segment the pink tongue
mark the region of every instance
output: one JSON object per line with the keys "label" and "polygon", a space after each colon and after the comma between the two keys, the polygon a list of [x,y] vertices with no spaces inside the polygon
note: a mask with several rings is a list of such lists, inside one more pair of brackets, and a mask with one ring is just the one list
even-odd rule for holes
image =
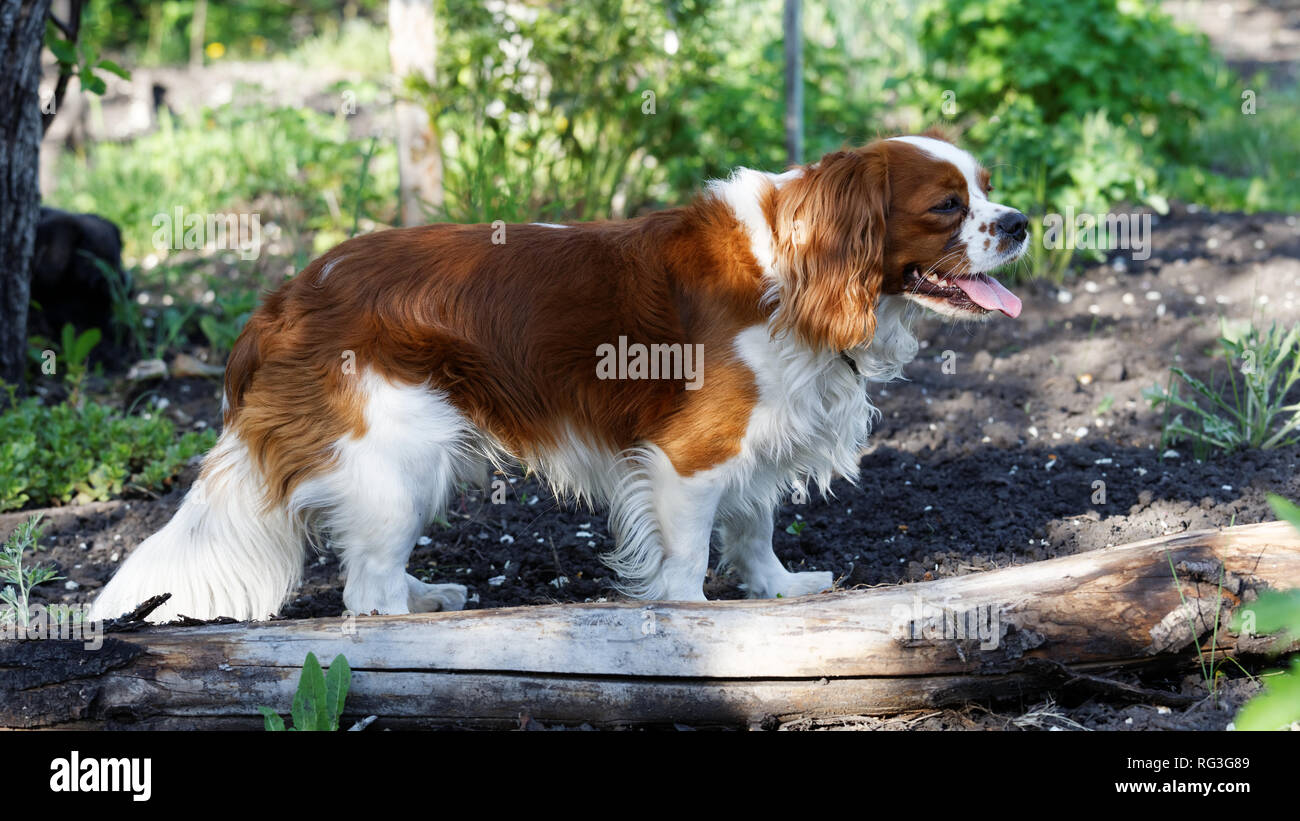
{"label": "pink tongue", "polygon": [[1009,317],[1014,318],[1018,316],[1022,307],[1021,300],[996,280],[984,274],[979,274],[973,277],[960,277],[952,280],[974,303],[987,310],[998,310]]}

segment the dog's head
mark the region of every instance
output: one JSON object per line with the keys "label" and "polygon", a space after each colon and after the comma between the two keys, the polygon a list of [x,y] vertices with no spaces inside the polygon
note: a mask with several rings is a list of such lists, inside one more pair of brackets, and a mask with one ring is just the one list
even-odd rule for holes
{"label": "dog's head", "polygon": [[987,273],[1021,256],[1028,246],[1027,217],[1014,208],[990,201],[989,175],[970,154],[935,136],[910,136],[880,140],[858,149],[831,153],[789,175],[774,193],[772,223],[781,278],[777,324],[794,331],[810,346],[846,350],[867,343],[875,332],[874,308],[882,295],[897,294],[953,318],[981,318],[996,310],[1014,318],[1020,313],[1021,301]]}

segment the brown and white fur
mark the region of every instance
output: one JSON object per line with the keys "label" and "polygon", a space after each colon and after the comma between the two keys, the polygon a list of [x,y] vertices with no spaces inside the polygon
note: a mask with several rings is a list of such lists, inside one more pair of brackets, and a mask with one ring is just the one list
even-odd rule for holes
{"label": "brown and white fur", "polygon": [[[853,478],[875,412],[866,395],[867,382],[894,379],[918,349],[907,323],[914,302],[959,318],[1019,312],[1019,301],[982,274],[1024,253],[1024,215],[988,200],[988,177],[969,154],[938,138],[909,137],[877,141],[777,175],[745,169],[709,185],[691,204],[624,221],[567,225],[510,224],[499,244],[490,225],[437,225],[385,231],[349,240],[321,257],[265,300],[236,343],[225,373],[224,432],[172,521],[136,548],[93,606],[94,619],[119,615],[155,593],[173,595],[151,618],[264,618],[276,613],[298,583],[308,544],[326,544],[341,555],[345,607],[357,612],[401,613],[463,608],[467,590],[459,584],[425,584],[404,571],[412,547],[461,481],[482,482],[491,468],[517,461],[543,475],[556,492],[607,506],[616,547],[606,558],[628,594],[651,599],[702,600],[711,536],[752,597],[797,596],[831,587],[830,572],[789,572],[772,552],[773,512],[783,495],[811,480],[825,490],[835,475]],[[703,346],[703,381],[693,391],[680,379],[600,379],[596,351],[622,337],[629,343]]]}

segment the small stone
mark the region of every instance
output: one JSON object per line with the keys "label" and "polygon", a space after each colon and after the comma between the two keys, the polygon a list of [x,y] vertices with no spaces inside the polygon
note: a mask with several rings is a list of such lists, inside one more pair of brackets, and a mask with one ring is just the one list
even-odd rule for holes
{"label": "small stone", "polygon": [[126,378],[130,381],[137,382],[149,381],[157,379],[165,379],[169,376],[166,364],[160,359],[139,360],[129,368]]}

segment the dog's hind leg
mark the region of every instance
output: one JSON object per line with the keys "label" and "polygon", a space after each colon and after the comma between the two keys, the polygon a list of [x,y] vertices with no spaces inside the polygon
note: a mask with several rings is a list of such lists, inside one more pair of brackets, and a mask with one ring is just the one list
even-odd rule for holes
{"label": "dog's hind leg", "polygon": [[367,429],[361,437],[349,437],[335,444],[335,466],[304,483],[294,495],[294,506],[311,511],[331,546],[338,552],[346,579],[343,599],[347,609],[360,613],[375,611],[386,614],[461,609],[466,602],[466,587],[455,584],[426,584],[406,573],[406,565],[413,547],[431,518],[443,510],[469,460],[464,447],[469,426],[440,393],[418,386],[395,385],[375,376],[365,377]]}

